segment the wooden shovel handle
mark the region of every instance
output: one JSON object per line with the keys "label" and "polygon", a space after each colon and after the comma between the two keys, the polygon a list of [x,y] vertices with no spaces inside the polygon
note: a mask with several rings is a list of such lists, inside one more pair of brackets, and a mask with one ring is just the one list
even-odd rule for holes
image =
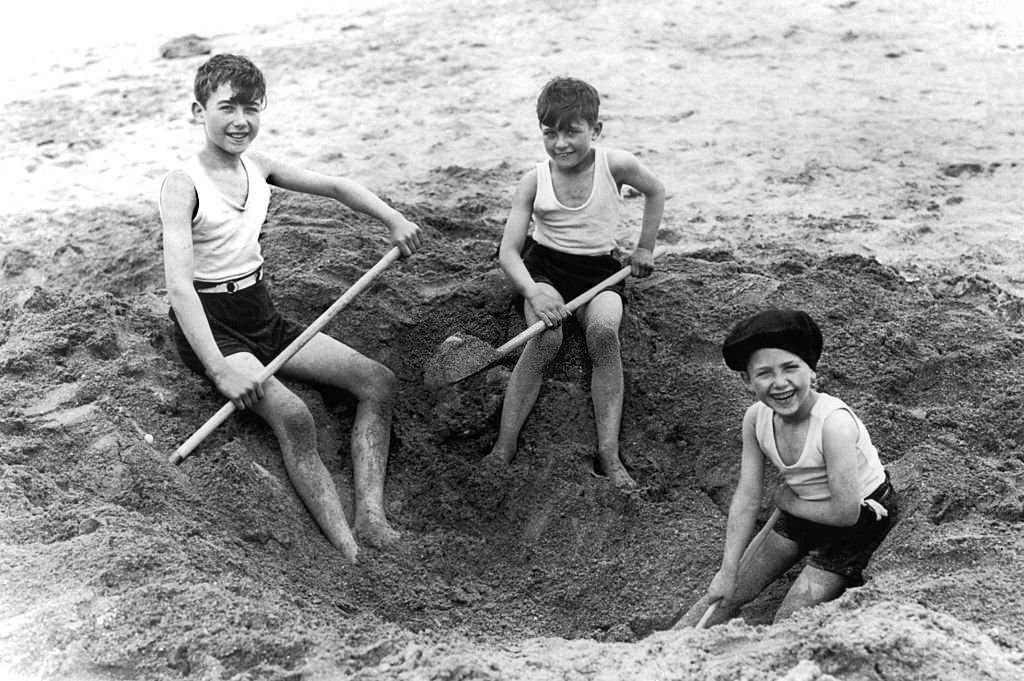
{"label": "wooden shovel handle", "polygon": [[[374,278],[401,256],[399,247],[393,247],[370,269],[365,273],[326,310],[268,364],[256,378],[261,384],[272,376],[306,344],[328,324],[331,319],[335,316],[358,295],[371,284]],[[183,443],[169,458],[171,464],[180,464],[208,436],[236,410],[232,402],[227,402]]]}

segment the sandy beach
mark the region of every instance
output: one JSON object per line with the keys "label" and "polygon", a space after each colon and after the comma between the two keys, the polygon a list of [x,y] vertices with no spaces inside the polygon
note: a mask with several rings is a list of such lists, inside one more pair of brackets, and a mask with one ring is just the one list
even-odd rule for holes
{"label": "sandy beach", "polygon": [[[254,417],[232,418],[180,467],[166,456],[220,406],[220,398],[179,364],[168,335],[156,198],[162,176],[197,149],[203,133],[190,116],[192,76],[204,57],[160,58],[163,41],[203,29],[156,14],[129,37],[108,25],[96,42],[73,40],[6,58],[0,177],[11,188],[0,213],[0,679],[491,679],[1010,680],[1024,677],[1020,566],[1024,550],[1024,431],[1018,423],[1024,380],[1024,159],[1024,13],[999,2],[780,2],[381,2],[332,6],[310,0],[237,30],[229,15],[207,16],[212,51],[245,53],[267,73],[269,99],[256,149],[297,164],[358,179],[418,220],[429,240],[422,253],[392,268],[328,330],[396,371],[401,383],[388,483],[388,511],[406,538],[399,553],[367,551],[358,566],[347,566],[318,532],[288,483],[272,433]],[[461,329],[497,346],[522,328],[493,255],[516,180],[543,155],[533,107],[538,88],[558,73],[590,80],[602,94],[603,143],[633,151],[665,182],[669,195],[659,241],[669,247],[654,277],[629,284],[622,336],[627,390],[622,449],[642,489],[626,495],[588,473],[594,441],[586,352],[573,328],[523,435],[522,453],[502,476],[483,476],[476,464],[491,444],[508,365],[440,391],[425,388],[423,371],[441,340]],[[728,503],[738,469],[738,423],[748,397],[717,355],[721,340],[737,317],[770,304],[804,307],[821,320],[827,338],[822,387],[858,409],[901,491],[901,521],[877,553],[866,586],[776,626],[769,623],[792,575],[747,607],[741,620],[705,631],[665,632],[677,613],[700,595],[718,566]],[[275,191],[263,241],[275,296],[290,317],[312,320],[385,251],[386,230],[337,206]],[[348,397],[295,386],[316,415],[324,460],[348,499],[351,403]],[[626,190],[620,244],[634,243],[642,205]],[[96,18],[80,12],[60,14],[67,27]]]}

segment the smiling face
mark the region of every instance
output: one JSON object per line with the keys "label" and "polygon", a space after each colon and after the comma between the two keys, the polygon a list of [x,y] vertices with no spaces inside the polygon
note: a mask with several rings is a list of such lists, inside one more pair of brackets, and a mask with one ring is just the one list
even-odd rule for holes
{"label": "smiling face", "polygon": [[594,125],[578,117],[555,127],[543,124],[540,127],[543,141],[546,152],[559,169],[569,171],[585,165],[589,159],[592,146],[600,132],[601,125],[599,121]]}
{"label": "smiling face", "polygon": [[813,404],[816,394],[811,385],[816,373],[796,354],[777,348],[761,348],[753,353],[747,363],[747,371],[742,375],[757,399],[769,407],[777,414],[784,419],[805,417]]}
{"label": "smiling face", "polygon": [[204,105],[197,102],[193,104],[193,112],[196,118],[203,123],[208,144],[222,152],[236,156],[244,152],[255,138],[259,131],[262,102],[248,101],[239,96],[230,83],[223,83],[214,90]]}

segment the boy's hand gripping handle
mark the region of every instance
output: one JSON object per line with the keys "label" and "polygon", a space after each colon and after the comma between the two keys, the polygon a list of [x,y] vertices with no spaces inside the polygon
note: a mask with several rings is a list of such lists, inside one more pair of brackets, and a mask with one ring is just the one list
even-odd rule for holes
{"label": "boy's hand gripping handle", "polygon": [[[605,289],[626,279],[631,274],[631,267],[627,265],[614,274],[603,280],[566,303],[566,307],[571,314],[584,305],[588,303],[601,292]],[[539,320],[502,345],[495,349],[495,359],[500,358],[542,333],[547,327],[544,321]],[[654,251],[653,256],[656,259],[664,253],[664,248],[660,247]]]}

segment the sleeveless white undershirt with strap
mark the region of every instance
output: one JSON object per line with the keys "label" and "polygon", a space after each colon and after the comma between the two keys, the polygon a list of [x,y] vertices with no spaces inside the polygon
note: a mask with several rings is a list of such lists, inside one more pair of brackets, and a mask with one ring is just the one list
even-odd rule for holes
{"label": "sleeveless white undershirt with strap", "polygon": [[194,279],[209,282],[224,282],[240,278],[259,269],[264,263],[258,238],[267,215],[270,196],[270,189],[263,176],[243,154],[240,159],[248,181],[248,193],[243,206],[225,196],[210,178],[196,156],[188,160],[181,169],[192,179],[198,198],[198,209],[192,221],[192,233],[194,264]]}
{"label": "sleeveless white undershirt with strap", "polygon": [[609,253],[615,246],[615,237],[619,219],[620,196],[618,187],[609,167],[606,148],[595,146],[595,164],[592,190],[587,200],[579,207],[568,207],[559,202],[555,193],[548,159],[537,164],[537,190],[533,206],[534,240],[539,244],[563,252],[584,255],[601,255]]}
{"label": "sleeveless white undershirt with strap", "polygon": [[763,453],[779,470],[784,480],[798,497],[806,500],[819,501],[831,498],[823,452],[822,433],[825,420],[837,410],[846,410],[854,419],[859,433],[856,445],[858,483],[860,498],[864,499],[885,481],[885,472],[877,452],[863,423],[841,399],[820,392],[818,398],[811,410],[810,422],[803,449],[796,463],[788,465],[781,460],[776,444],[772,409],[760,402],[755,403],[755,430],[757,441]]}

